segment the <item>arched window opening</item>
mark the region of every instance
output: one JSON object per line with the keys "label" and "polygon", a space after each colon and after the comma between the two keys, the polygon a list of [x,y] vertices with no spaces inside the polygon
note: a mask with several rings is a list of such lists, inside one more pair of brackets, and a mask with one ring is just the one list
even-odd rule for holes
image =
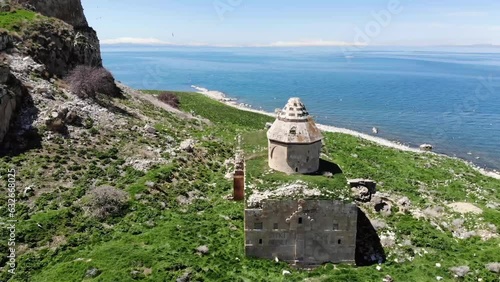
{"label": "arched window opening", "polygon": [[270,155],[271,159],[273,159],[274,155],[274,152],[276,148],[276,146],[274,146],[271,151],[271,157]]}

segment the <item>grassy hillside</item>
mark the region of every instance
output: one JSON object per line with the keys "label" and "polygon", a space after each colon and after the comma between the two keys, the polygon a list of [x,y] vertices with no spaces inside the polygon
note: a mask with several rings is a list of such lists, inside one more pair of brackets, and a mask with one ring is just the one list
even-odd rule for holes
{"label": "grassy hillside", "polygon": [[10,31],[14,31],[19,32],[24,27],[40,15],[36,13],[31,11],[19,9],[20,10],[16,10],[9,12],[0,12],[0,28],[5,29]]}
{"label": "grassy hillside", "polygon": [[[459,281],[498,281],[499,275],[485,269],[485,264],[500,261],[499,237],[483,240],[476,236],[465,239],[455,238],[448,227],[457,219],[464,219],[463,225],[470,230],[500,227],[500,212],[493,206],[500,202],[500,181],[483,176],[458,160],[433,155],[403,152],[383,147],[348,135],[325,133],[324,158],[339,165],[344,174],[330,178],[323,176],[289,176],[269,171],[266,165],[266,145],[264,125],[273,118],[232,108],[198,94],[177,92],[182,110],[193,114],[197,119],[184,119],[136,99],[114,100],[121,108],[136,109],[139,114],[121,116],[126,122],[125,126],[110,130],[98,123],[90,124],[80,139],[58,137],[43,143],[42,147],[19,155],[0,158],[0,170],[3,175],[8,168],[16,168],[18,176],[17,230],[18,258],[17,274],[12,277],[3,270],[0,280],[23,281],[173,281],[182,276],[189,277],[189,281],[381,281],[388,273],[397,281],[436,281],[437,276],[443,277],[443,281],[455,281],[449,267],[468,265],[472,271]],[[300,179],[324,191],[331,191],[332,197],[348,195],[345,178],[369,178],[378,181],[380,190],[395,198],[406,196],[411,200],[413,209],[424,211],[428,208],[443,207],[442,216],[417,218],[410,213],[397,213],[396,209],[389,215],[382,215],[366,206],[362,207],[370,218],[385,222],[377,231],[382,237],[393,236],[395,241],[386,247],[387,262],[378,271],[375,265],[364,267],[328,264],[313,270],[297,270],[281,262],[244,258],[243,203],[229,201],[224,198],[231,193],[231,182],[224,177],[231,168],[227,161],[234,155],[235,137],[242,134],[249,182],[261,188],[270,188]],[[128,192],[130,199],[125,213],[103,220],[94,219],[85,213],[82,199],[89,189],[101,185],[110,185]],[[445,207],[449,202],[471,202],[483,210],[483,215],[459,215]],[[141,172],[129,159],[147,159],[154,150],[164,161]],[[182,141],[189,138],[197,140],[194,151],[189,152],[176,149]],[[140,129],[150,123],[156,130],[156,135],[146,135]],[[197,253],[196,248],[203,245],[209,248],[208,254]],[[33,186],[35,193],[24,195],[23,188]],[[4,219],[8,212],[1,208],[0,215]],[[292,275],[282,276],[282,270],[289,270]],[[6,245],[2,240],[1,251],[6,254]],[[1,238],[7,238],[8,232],[2,229]],[[0,202],[5,203],[7,197],[3,193]],[[6,264],[2,257],[0,265]]]}

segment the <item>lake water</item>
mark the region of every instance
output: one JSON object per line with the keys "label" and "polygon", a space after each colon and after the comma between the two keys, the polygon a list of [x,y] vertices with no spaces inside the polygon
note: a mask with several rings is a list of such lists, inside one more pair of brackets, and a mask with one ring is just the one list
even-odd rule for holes
{"label": "lake water", "polygon": [[282,108],[290,97],[300,97],[317,122],[351,129],[370,134],[373,126],[378,128],[380,137],[414,146],[426,143],[433,144],[435,151],[469,160],[480,166],[500,170],[500,51],[492,49],[462,49],[450,51],[445,48],[415,51],[410,48],[397,50],[379,49],[343,50],[337,47],[325,48],[230,48],[188,47],[134,48],[103,47],[102,52],[104,65],[115,75],[116,79],[134,88],[193,91],[191,85],[224,92],[227,96],[236,98],[241,102],[250,104],[255,108],[273,112],[275,108]]}

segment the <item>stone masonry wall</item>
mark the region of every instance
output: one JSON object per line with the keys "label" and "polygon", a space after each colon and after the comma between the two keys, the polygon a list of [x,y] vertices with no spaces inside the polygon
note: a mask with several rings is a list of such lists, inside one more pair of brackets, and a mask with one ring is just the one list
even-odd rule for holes
{"label": "stone masonry wall", "polygon": [[346,204],[338,201],[326,200],[268,200],[263,202],[263,209],[245,209],[245,247],[246,255],[252,257],[283,260],[305,266],[313,266],[328,262],[337,263],[343,262],[354,263],[355,258],[357,223],[357,207],[353,204]]}
{"label": "stone masonry wall", "polygon": [[322,145],[321,141],[310,144],[286,144],[269,140],[269,164],[270,168],[290,174],[299,173],[303,174],[316,172],[319,168],[320,156]]}

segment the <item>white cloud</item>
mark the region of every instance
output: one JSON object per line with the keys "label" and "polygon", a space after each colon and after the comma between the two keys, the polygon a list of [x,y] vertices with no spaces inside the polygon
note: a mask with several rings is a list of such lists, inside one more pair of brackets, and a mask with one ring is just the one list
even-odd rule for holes
{"label": "white cloud", "polygon": [[101,40],[101,44],[105,45],[122,44],[135,44],[154,45],[173,45],[172,43],[160,40],[161,39],[153,38],[144,38],[124,37],[120,37],[122,38],[108,39]]}
{"label": "white cloud", "polygon": [[334,46],[364,46],[359,43],[352,43],[341,41],[310,40],[290,41],[279,41],[266,44],[244,44],[240,45],[232,44],[210,44],[197,42],[181,43],[174,43],[165,41],[155,38],[147,38],[125,37],[101,40],[101,45],[129,44],[151,45],[156,46],[160,45],[183,46],[200,46],[223,47],[318,47],[325,46],[323,47]]}
{"label": "white cloud", "polygon": [[353,43],[341,41],[336,41],[314,40],[304,40],[302,41],[280,41],[274,42],[270,44],[264,45],[260,45],[262,46],[273,47],[310,47],[331,46],[359,46],[363,44],[357,43]]}
{"label": "white cloud", "polygon": [[99,41],[103,45],[129,44],[147,45],[158,46],[164,45],[175,46],[201,46],[222,47],[239,47],[241,46],[233,45],[209,44],[197,42],[181,43],[174,43],[166,41],[161,40],[156,38],[147,38],[125,37],[110,39],[104,39]]}
{"label": "white cloud", "polygon": [[[433,28],[431,29],[438,28],[436,29],[451,28],[455,27],[457,26],[452,24],[446,23],[434,22],[430,22],[428,23],[427,23],[423,26],[427,26],[429,28]],[[420,24],[419,24],[414,27],[419,26],[420,26]]]}
{"label": "white cloud", "polygon": [[454,12],[446,14],[446,16],[451,17],[481,17],[488,16],[488,14],[487,12],[479,11],[457,11],[459,12]]}

